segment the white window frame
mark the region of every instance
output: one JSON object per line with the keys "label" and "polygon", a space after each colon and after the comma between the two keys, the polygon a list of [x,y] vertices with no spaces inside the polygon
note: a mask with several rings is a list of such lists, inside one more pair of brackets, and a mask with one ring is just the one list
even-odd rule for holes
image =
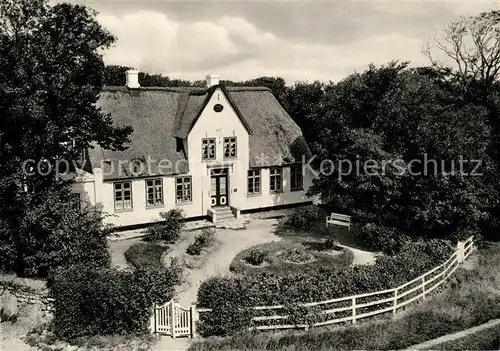
{"label": "white window frame", "polygon": [[[175,184],[175,189],[176,203],[187,203],[192,202],[192,177],[190,176],[179,176],[181,177],[176,177]],[[181,193],[180,198],[178,193],[179,189],[179,185],[181,188]]]}
{"label": "white window frame", "polygon": [[[250,195],[256,195],[261,194],[262,185],[261,178],[261,170],[248,170],[247,175],[247,194]],[[253,191],[250,191],[250,186],[252,186]]]}
{"label": "white window frame", "polygon": [[[121,211],[132,210],[133,208],[132,181],[121,181],[119,182],[114,182],[113,185],[114,201],[114,205],[115,211]],[[127,193],[129,194],[127,197]]]}
{"label": "white window frame", "polygon": [[[146,207],[156,207],[164,205],[163,184],[163,178],[151,178],[145,180],[146,202]],[[153,197],[150,199],[150,195]],[[152,200],[152,203],[149,201]]]}
{"label": "white window frame", "polygon": [[[216,139],[214,138],[203,138],[202,141],[202,160],[215,160],[216,158]],[[213,147],[213,155],[210,155],[210,148],[211,144]]]}
{"label": "white window frame", "polygon": [[[223,144],[223,151],[224,159],[233,159],[237,157],[237,150],[238,152],[237,145],[237,139],[236,135],[231,137],[224,137]],[[226,156],[226,149],[229,149],[229,156]],[[234,146],[234,154],[230,151],[232,151],[232,146]],[[230,140],[234,138],[234,141]]]}
{"label": "white window frame", "polygon": [[[293,191],[299,191],[304,190],[304,180],[303,169],[301,165],[293,165],[291,166],[290,167],[290,190]],[[294,172],[298,172],[296,173],[294,175]]]}
{"label": "white window frame", "polygon": [[273,167],[269,169],[270,175],[270,181],[269,188],[271,193],[279,193],[283,192],[283,171],[281,167]]}

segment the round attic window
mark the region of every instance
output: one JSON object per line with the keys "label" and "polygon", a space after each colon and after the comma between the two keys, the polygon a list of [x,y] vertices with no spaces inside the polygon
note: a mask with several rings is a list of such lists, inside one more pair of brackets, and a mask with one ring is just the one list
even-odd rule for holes
{"label": "round attic window", "polygon": [[213,108],[215,112],[221,112],[223,109],[224,108],[223,105],[219,104],[215,104]]}

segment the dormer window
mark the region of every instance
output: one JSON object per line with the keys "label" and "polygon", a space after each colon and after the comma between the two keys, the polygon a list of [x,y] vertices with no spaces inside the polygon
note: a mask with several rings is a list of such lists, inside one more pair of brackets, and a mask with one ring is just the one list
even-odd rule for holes
{"label": "dormer window", "polygon": [[202,159],[205,160],[214,160],[216,157],[215,144],[216,146],[215,138],[205,138],[203,139],[202,140]]}

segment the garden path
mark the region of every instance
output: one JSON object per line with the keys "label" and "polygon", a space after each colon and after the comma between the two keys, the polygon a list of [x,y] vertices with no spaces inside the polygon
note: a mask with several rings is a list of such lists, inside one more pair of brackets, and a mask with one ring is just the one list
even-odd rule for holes
{"label": "garden path", "polygon": [[[201,268],[190,270],[189,274],[187,278],[190,282],[190,287],[179,295],[179,303],[184,306],[188,306],[196,301],[197,293],[199,287],[203,281],[212,276],[217,275],[224,275],[229,273],[229,267],[233,259],[238,253],[255,245],[273,241],[278,241],[282,239],[274,234],[274,228],[277,224],[277,219],[267,219],[265,220],[255,220],[248,223],[246,229],[242,230],[221,229],[217,229],[217,239],[220,243],[218,249],[210,254],[206,262]],[[166,259],[177,256],[185,252],[186,247],[173,250],[166,255]]]}
{"label": "garden path", "polygon": [[377,257],[375,253],[355,248],[345,245],[341,244],[338,246],[348,249],[352,251],[354,255],[353,264],[354,265],[370,264],[374,264]]}

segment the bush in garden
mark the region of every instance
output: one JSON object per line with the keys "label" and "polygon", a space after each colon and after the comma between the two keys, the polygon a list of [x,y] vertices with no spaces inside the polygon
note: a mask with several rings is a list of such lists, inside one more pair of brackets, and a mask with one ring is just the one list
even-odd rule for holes
{"label": "bush in garden", "polygon": [[211,312],[199,314],[200,318],[197,328],[198,333],[203,337],[210,336],[224,336],[229,335],[237,331],[247,329],[250,325],[253,314],[251,310],[246,308],[251,306],[251,299],[248,298],[246,288],[247,284],[244,277],[240,276],[230,278],[226,277],[214,276],[203,282],[198,291],[198,297],[197,301],[199,306],[210,306]]}
{"label": "bush in garden", "polygon": [[133,267],[138,268],[149,266],[163,266],[162,256],[166,249],[166,247],[162,246],[157,243],[147,242],[138,242],[130,247],[124,254],[126,259]]}
{"label": "bush in garden", "polygon": [[189,255],[199,255],[202,249],[208,247],[212,246],[215,242],[216,230],[212,228],[203,228],[202,233],[198,235],[193,243],[189,245],[186,251]]}
{"label": "bush in garden", "polygon": [[167,212],[161,212],[160,215],[163,219],[161,221],[148,228],[147,233],[147,240],[154,241],[163,240],[169,243],[175,243],[179,239],[182,229],[184,225],[184,214],[182,210],[178,209],[174,209]]}
{"label": "bush in garden", "polygon": [[257,266],[261,265],[266,259],[268,257],[269,253],[268,251],[260,249],[252,249],[247,255],[244,259],[245,261],[246,262],[252,265]]}
{"label": "bush in garden", "polygon": [[400,251],[404,244],[410,240],[408,236],[394,228],[386,227],[371,223],[368,223],[360,228],[358,232],[363,243],[366,247],[374,251],[382,251],[385,253],[390,255]]}
{"label": "bush in garden", "polygon": [[298,229],[306,229],[310,227],[311,223],[318,221],[318,219],[324,220],[325,215],[323,210],[316,206],[312,205],[302,207],[298,208],[290,215],[285,218],[284,224],[291,226]]}
{"label": "bush in garden", "polygon": [[174,285],[180,281],[175,269],[155,268],[144,268],[133,271],[119,270],[112,268],[101,268],[94,265],[80,264],[61,268],[56,272],[51,289],[52,295],[55,299],[54,328],[58,337],[67,339],[87,335],[96,335],[138,333],[145,333],[148,329],[153,303],[164,303],[172,298],[174,291]]}

